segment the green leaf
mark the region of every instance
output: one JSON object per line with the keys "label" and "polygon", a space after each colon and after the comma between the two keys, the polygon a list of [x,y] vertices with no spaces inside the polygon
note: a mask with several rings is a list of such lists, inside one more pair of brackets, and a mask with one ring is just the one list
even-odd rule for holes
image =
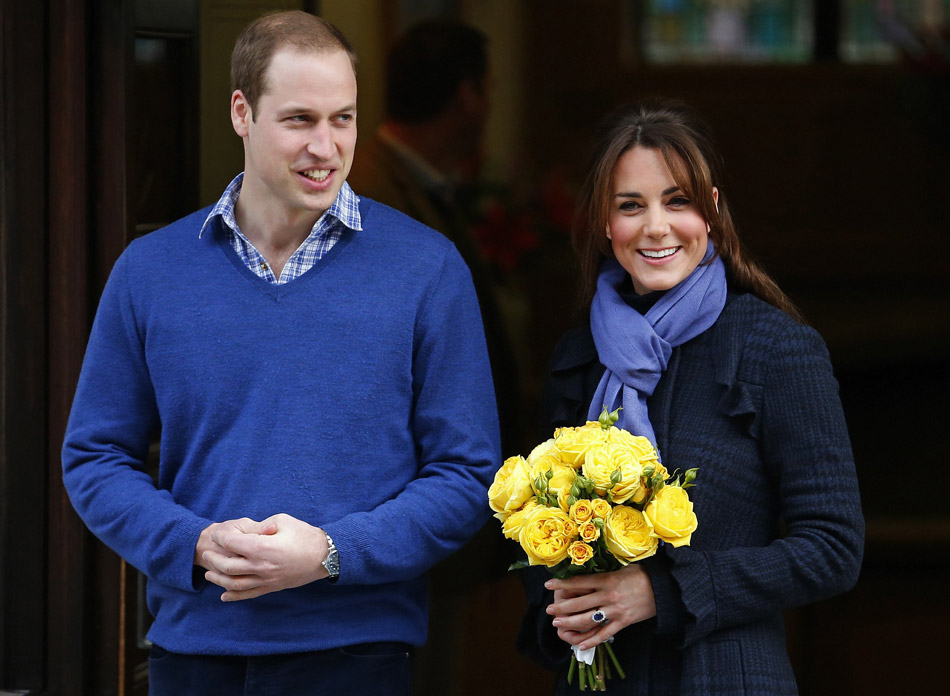
{"label": "green leaf", "polygon": [[508,571],[514,571],[523,569],[529,567],[530,563],[527,559],[523,559],[513,563],[508,566]]}

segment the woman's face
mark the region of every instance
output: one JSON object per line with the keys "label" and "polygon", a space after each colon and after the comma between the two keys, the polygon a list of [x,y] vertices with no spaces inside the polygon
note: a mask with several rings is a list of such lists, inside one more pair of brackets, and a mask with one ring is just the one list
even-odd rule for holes
{"label": "woman's face", "polygon": [[[634,289],[639,294],[670,289],[689,276],[702,260],[707,249],[708,229],[707,222],[677,185],[660,150],[637,146],[621,155],[614,168],[607,232],[615,257],[632,278]],[[713,199],[718,202],[718,190],[713,188]]]}

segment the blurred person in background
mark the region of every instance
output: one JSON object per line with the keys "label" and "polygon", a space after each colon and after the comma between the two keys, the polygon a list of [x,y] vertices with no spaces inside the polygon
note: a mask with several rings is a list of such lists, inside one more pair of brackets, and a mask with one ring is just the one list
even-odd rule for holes
{"label": "blurred person in background", "polygon": [[[432,19],[419,22],[400,35],[388,51],[385,70],[385,119],[375,133],[358,146],[349,181],[356,192],[394,207],[447,236],[454,243],[471,270],[481,310],[492,369],[504,451],[519,448],[523,425],[519,368],[497,282],[471,234],[476,217],[474,197],[483,157],[484,133],[490,110],[490,70],[486,36],[474,27],[451,19]],[[470,606],[471,590],[506,571],[510,551],[491,524],[484,526],[463,550],[437,566],[431,574],[433,608],[429,643],[416,653],[416,693],[442,696],[460,693],[459,670],[471,632],[460,628],[470,621],[479,621],[486,614]]]}
{"label": "blurred person in background", "polygon": [[398,38],[388,51],[385,72],[385,119],[375,133],[358,146],[349,181],[356,192],[396,208],[450,238],[471,269],[482,312],[500,416],[503,451],[519,449],[522,432],[520,376],[509,328],[492,274],[471,234],[475,213],[472,199],[483,159],[484,133],[490,110],[490,67],[486,35],[465,23],[447,19],[431,19],[414,25]]}

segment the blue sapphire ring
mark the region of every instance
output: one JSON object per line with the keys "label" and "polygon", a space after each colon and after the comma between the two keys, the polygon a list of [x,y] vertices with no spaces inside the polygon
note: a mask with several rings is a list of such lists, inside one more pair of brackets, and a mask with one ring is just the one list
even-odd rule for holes
{"label": "blue sapphire ring", "polygon": [[603,609],[599,609],[592,613],[591,617],[592,621],[598,624],[603,624],[609,621],[605,612]]}

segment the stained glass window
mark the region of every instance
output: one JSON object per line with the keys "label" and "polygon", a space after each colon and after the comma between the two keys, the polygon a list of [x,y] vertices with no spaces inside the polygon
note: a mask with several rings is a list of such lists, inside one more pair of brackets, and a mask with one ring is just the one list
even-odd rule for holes
{"label": "stained glass window", "polygon": [[844,0],[839,45],[839,57],[846,62],[893,62],[902,58],[914,61],[925,61],[931,59],[946,61],[950,58],[948,43],[950,36],[950,0]]}
{"label": "stained glass window", "polygon": [[[704,63],[794,64],[811,62],[815,56],[815,3],[811,0],[627,0],[626,13],[637,29],[624,35],[637,45],[636,54],[649,64]],[[836,53],[841,61],[851,63],[886,63],[900,60],[947,63],[950,59],[950,0],[819,0],[837,4],[831,20],[838,26]]]}
{"label": "stained glass window", "polygon": [[812,60],[813,31],[812,2],[799,0],[649,0],[642,21],[645,60],[650,63],[719,62],[770,63],[802,63]]}

